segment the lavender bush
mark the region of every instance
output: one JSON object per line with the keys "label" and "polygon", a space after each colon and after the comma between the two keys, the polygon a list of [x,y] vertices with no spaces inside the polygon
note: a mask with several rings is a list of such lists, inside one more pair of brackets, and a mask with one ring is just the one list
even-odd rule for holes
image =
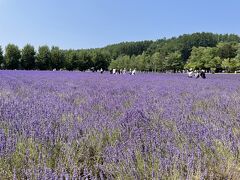
{"label": "lavender bush", "polygon": [[240,175],[240,159],[239,155],[240,141],[240,75],[207,75],[207,79],[191,79],[182,74],[139,74],[135,76],[72,72],[6,71],[0,71],[0,178],[5,179],[131,179],[238,179]]}

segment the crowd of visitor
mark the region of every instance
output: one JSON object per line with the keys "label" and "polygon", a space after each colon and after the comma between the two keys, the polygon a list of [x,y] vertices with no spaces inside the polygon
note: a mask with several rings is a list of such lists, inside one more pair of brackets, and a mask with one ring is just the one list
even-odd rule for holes
{"label": "crowd of visitor", "polygon": [[126,74],[135,75],[136,73],[136,69],[135,67],[132,71],[131,67],[128,72],[128,70],[125,69],[127,68],[121,69],[114,69],[116,68],[110,70],[110,74]]}
{"label": "crowd of visitor", "polygon": [[204,79],[206,78],[205,70],[200,70],[202,71],[197,70],[193,71],[191,68],[190,71],[188,73],[188,77],[191,78],[195,77],[196,79],[200,77]]}

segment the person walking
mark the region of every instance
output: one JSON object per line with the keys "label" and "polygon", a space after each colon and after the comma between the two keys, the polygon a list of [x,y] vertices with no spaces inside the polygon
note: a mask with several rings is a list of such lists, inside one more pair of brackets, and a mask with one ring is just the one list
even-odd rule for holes
{"label": "person walking", "polygon": [[132,75],[135,75],[136,73],[136,68],[134,68],[133,72],[132,70]]}
{"label": "person walking", "polygon": [[199,71],[196,71],[195,73],[195,77],[197,80],[200,76],[200,75]]}
{"label": "person walking", "polygon": [[200,75],[204,80],[206,77],[204,69],[203,71],[202,69]]}
{"label": "person walking", "polygon": [[190,71],[188,73],[188,77],[191,78],[192,78],[194,74],[191,68]]}

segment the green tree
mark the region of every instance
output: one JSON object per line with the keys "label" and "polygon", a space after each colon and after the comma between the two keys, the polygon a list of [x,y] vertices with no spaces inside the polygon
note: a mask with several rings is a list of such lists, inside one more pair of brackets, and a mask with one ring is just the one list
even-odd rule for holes
{"label": "green tree", "polygon": [[21,65],[23,69],[28,69],[26,70],[34,69],[35,65],[35,57],[36,51],[35,53],[34,47],[28,44],[22,49],[21,60]]}
{"label": "green tree", "polygon": [[230,43],[234,42],[238,42],[239,44],[240,40],[240,37],[238,35],[234,34],[218,34],[217,36],[218,42],[232,42]]}
{"label": "green tree", "polygon": [[93,58],[94,51],[92,50],[80,50],[79,52],[78,50],[77,57],[77,66],[79,70],[85,70],[94,68],[95,70],[95,67],[93,66],[95,66]]}
{"label": "green tree", "polygon": [[107,70],[110,63],[110,56],[107,52],[101,51],[94,51],[92,54],[92,60],[94,64],[94,66],[96,70],[100,70],[101,68],[106,70],[106,68]]}
{"label": "green tree", "polygon": [[153,69],[153,67],[151,61],[151,56],[148,54],[144,52],[143,52],[142,56],[145,69],[144,67],[145,72],[146,71],[152,71]]}
{"label": "green tree", "polygon": [[109,66],[109,70],[114,69],[118,69],[118,68],[120,64],[120,59],[119,58],[115,60],[112,60]]}
{"label": "green tree", "polygon": [[218,71],[222,69],[222,59],[220,57],[216,56],[212,57],[211,59],[207,59],[207,61],[205,65],[205,68],[208,69],[209,69],[213,72],[220,72]]}
{"label": "green tree", "polygon": [[6,67],[9,69],[18,69],[20,65],[20,61],[19,61],[21,57],[21,53],[18,47],[19,46],[17,46],[13,44],[8,44],[5,49],[5,55]]}
{"label": "green tree", "polygon": [[193,47],[191,54],[185,66],[185,68],[191,69],[189,68],[196,69],[205,69],[206,58],[204,54],[205,47]]}
{"label": "green tree", "polygon": [[185,67],[191,69],[189,68],[198,69],[207,69],[213,71],[218,71],[222,68],[221,63],[222,65],[222,60],[218,55],[218,48],[214,47],[197,47],[199,48],[194,47],[191,53],[191,55]]}
{"label": "green tree", "polygon": [[183,61],[181,55],[182,54],[178,51],[171,53],[168,55],[167,54],[166,61],[166,69],[169,70],[173,70],[175,72],[178,70],[182,70],[183,68]]}
{"label": "green tree", "polygon": [[240,59],[236,58],[231,58],[233,59],[228,58],[226,60],[225,58],[222,62],[222,68],[226,70],[228,71],[226,72],[233,72],[240,69]]}
{"label": "green tree", "polygon": [[175,44],[177,41],[179,45],[179,49],[181,52],[183,60],[186,62],[190,55],[193,47],[215,47],[217,43],[217,36],[215,35],[216,34],[203,32],[201,33],[185,34],[177,38]]}
{"label": "green tree", "polygon": [[46,46],[40,46],[38,50],[38,52],[36,58],[36,65],[37,69],[44,70],[50,69],[51,68],[50,64],[51,58],[51,53],[49,47],[45,45]]}
{"label": "green tree", "polygon": [[115,59],[120,56],[129,55],[130,57],[134,55],[136,55],[134,56],[140,55],[149,48],[149,46],[154,42],[152,41],[140,41],[136,42],[124,42],[117,44],[110,45],[104,48],[105,50],[109,51],[110,55],[111,55],[110,59]]}
{"label": "green tree", "polygon": [[60,47],[53,46],[51,49],[51,60],[50,64],[51,68],[59,70],[60,69],[64,67],[64,63],[65,57],[63,51],[58,48]]}
{"label": "green tree", "polygon": [[233,72],[237,70],[240,70],[240,44],[238,44],[236,53],[237,54],[236,57],[232,58],[227,58],[222,61],[222,68],[228,71],[229,72]]}
{"label": "green tree", "polygon": [[74,70],[75,67],[77,70],[77,60],[78,62],[77,52],[73,50],[67,50],[69,51],[65,51],[64,55],[65,55],[64,67],[68,70]]}
{"label": "green tree", "polygon": [[164,71],[165,69],[165,61],[164,63],[165,59],[165,54],[164,54],[160,52],[155,52],[152,56],[152,64],[154,71]]}
{"label": "green tree", "polygon": [[234,58],[236,56],[237,52],[237,47],[236,43],[224,43],[222,42],[217,45],[218,51],[218,55],[221,59]]}
{"label": "green tree", "polygon": [[4,60],[2,47],[0,45],[0,68],[3,69],[4,65]]}
{"label": "green tree", "polygon": [[221,70],[221,65],[222,61],[220,57],[217,56],[217,50],[219,50],[215,47],[211,48],[213,47],[206,47],[202,49],[203,51],[202,57],[200,58],[202,58],[202,62],[204,62],[204,68],[207,69],[208,69],[214,72],[219,70],[220,68]]}
{"label": "green tree", "polygon": [[126,69],[134,68],[131,66],[136,65],[135,62],[136,64],[136,59],[135,61],[136,56],[134,55],[131,57],[127,55],[126,55],[122,57],[122,66],[120,66],[121,69],[128,68]]}
{"label": "green tree", "polygon": [[79,59],[77,51],[72,51],[70,57],[70,61],[72,68],[70,69],[74,70],[78,70],[79,68]]}
{"label": "green tree", "polygon": [[133,58],[132,60],[130,57],[131,56],[125,55],[124,56],[120,56],[115,60],[113,60],[110,64],[109,69],[114,69],[112,68],[121,69],[127,68],[128,69],[132,68],[132,64],[134,60],[133,61],[134,57]]}
{"label": "green tree", "polygon": [[138,70],[143,71],[147,68],[145,68],[145,64],[144,60],[145,62],[144,55],[139,55],[135,57],[133,55],[132,57],[133,61],[131,60],[130,64],[132,65],[127,69],[131,69],[129,68],[133,69],[136,68]]}
{"label": "green tree", "polygon": [[84,69],[89,69],[95,66],[94,61],[92,57],[92,55],[90,51],[86,51],[88,52],[84,52],[86,53],[83,60],[82,60],[84,65]]}

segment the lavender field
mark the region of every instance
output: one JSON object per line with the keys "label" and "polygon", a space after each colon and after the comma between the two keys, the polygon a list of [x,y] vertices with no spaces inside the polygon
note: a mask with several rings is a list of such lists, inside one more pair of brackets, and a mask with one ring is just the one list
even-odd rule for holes
{"label": "lavender field", "polygon": [[207,75],[207,79],[192,79],[183,74],[138,74],[134,76],[126,75],[116,75],[93,73],[67,72],[9,71],[0,71],[0,179],[110,179],[239,179],[240,173],[240,75]]}

